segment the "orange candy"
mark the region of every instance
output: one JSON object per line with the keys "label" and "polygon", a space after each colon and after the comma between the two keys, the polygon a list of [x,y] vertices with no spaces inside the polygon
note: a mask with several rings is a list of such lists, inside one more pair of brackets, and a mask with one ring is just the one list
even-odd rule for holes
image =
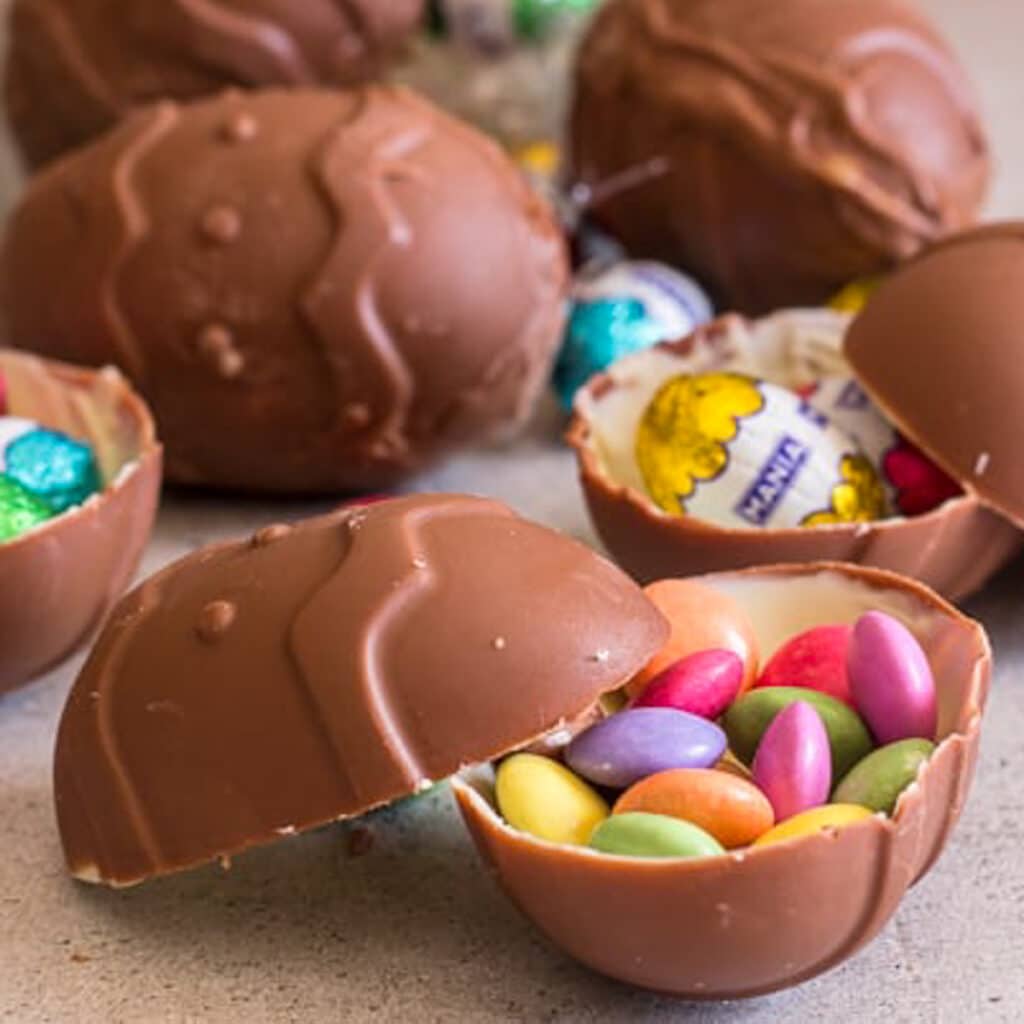
{"label": "orange candy", "polygon": [[655,774],[637,783],[623,794],[614,806],[613,814],[639,811],[679,818],[698,826],[713,836],[728,850],[747,846],[772,828],[775,815],[766,796],[754,785],[733,774],[713,769],[676,769]]}
{"label": "orange candy", "polygon": [[745,668],[741,694],[754,683],[758,667],[758,644],[752,625],[743,609],[729,596],[706,585],[692,580],[670,579],[653,583],[645,588],[645,593],[669,621],[671,628],[670,638],[664,648],[631,680],[626,689],[631,697],[638,695],[653,678],[670,665],[687,655],[710,649],[725,649],[734,651],[744,662]]}

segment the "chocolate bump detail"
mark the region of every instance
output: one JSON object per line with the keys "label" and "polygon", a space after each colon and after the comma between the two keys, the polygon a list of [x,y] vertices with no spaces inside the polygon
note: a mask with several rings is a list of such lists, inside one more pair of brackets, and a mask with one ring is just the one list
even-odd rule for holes
{"label": "chocolate bump detail", "polygon": [[233,603],[223,600],[218,600],[209,603],[203,609],[196,627],[196,632],[200,639],[207,643],[216,643],[230,630],[235,621],[237,613],[237,608]]}

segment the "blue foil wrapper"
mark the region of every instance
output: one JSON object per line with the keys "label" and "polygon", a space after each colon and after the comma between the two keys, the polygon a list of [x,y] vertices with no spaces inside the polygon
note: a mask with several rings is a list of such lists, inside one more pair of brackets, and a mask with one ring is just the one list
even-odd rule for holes
{"label": "blue foil wrapper", "polygon": [[4,443],[0,449],[0,469],[7,477],[44,502],[57,514],[82,503],[101,489],[101,481],[94,454],[90,446],[58,432],[39,427],[27,421],[19,421],[8,418],[0,426],[8,428],[0,431]]}

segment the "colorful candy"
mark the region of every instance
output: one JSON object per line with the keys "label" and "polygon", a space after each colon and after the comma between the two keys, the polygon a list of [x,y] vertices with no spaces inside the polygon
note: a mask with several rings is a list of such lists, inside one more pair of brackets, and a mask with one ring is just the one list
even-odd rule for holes
{"label": "colorful candy", "polygon": [[771,803],[758,787],[733,774],[718,770],[680,769],[656,774],[640,781],[624,793],[614,805],[613,814],[617,816],[629,812],[643,812],[677,818],[697,825],[728,849],[747,846],[774,825],[775,818]]}
{"label": "colorful candy", "polygon": [[670,579],[652,583],[645,588],[645,593],[668,620],[671,628],[670,638],[664,647],[627,686],[628,693],[635,698],[653,679],[672,664],[691,654],[711,649],[724,649],[734,651],[744,662],[743,690],[749,687],[757,673],[758,643],[749,617],[736,601],[724,593],[704,584],[689,580]]}
{"label": "colorful candy", "polygon": [[829,738],[821,718],[809,703],[797,700],[779,712],[765,731],[756,751],[752,768],[753,780],[769,799],[777,821],[781,822],[827,802],[832,783],[832,769]]}
{"label": "colorful candy", "polygon": [[891,814],[901,793],[915,781],[922,766],[934,753],[935,743],[922,739],[909,739],[896,742],[876,750],[856,765],[837,786],[834,795],[835,802],[863,805],[874,811]]}
{"label": "colorful candy", "polygon": [[642,416],[635,438],[635,455],[647,492],[656,505],[669,514],[693,516],[725,526],[784,528],[876,520],[887,515],[886,494],[876,470],[852,439],[791,390],[741,374],[717,372],[674,376],[659,389]]}
{"label": "colorful candy", "polygon": [[663,341],[683,338],[713,317],[713,309],[707,296],[693,279],[656,262],[623,262],[578,280],[572,294],[572,309],[565,339],[555,368],[554,386],[564,408],[571,408],[575,392],[591,377],[625,356]]}
{"label": "colorful candy", "polygon": [[5,475],[0,473],[0,543],[12,540],[54,517],[55,513],[45,502]]}
{"label": "colorful candy", "polygon": [[814,808],[786,820],[763,835],[752,844],[754,848],[771,845],[786,840],[813,835],[823,831],[837,830],[868,819],[875,813],[864,806],[834,803]]}
{"label": "colorful candy", "polygon": [[612,855],[651,858],[688,858],[714,856],[725,852],[721,845],[709,834],[695,825],[672,817],[638,812],[612,816],[599,825],[591,837],[589,845],[595,850]]}
{"label": "colorful candy", "polygon": [[841,778],[873,748],[871,737],[865,724],[854,710],[836,699],[812,690],[795,687],[769,687],[753,690],[739,699],[725,714],[723,722],[731,750],[745,763],[752,763],[759,744],[766,730],[778,714],[793,703],[803,701],[810,705],[820,717],[828,734],[834,778]]}
{"label": "colorful candy", "polygon": [[847,285],[829,301],[829,307],[837,312],[846,313],[859,313],[881,283],[881,278],[870,277],[858,279]]}
{"label": "colorful candy", "polygon": [[718,718],[731,704],[739,693],[743,682],[744,664],[738,655],[728,650],[709,650],[696,652],[668,666],[652,680],[634,701],[634,707],[670,707],[712,720]]}
{"label": "colorful candy", "polygon": [[933,675],[923,650],[911,632],[898,620],[882,612],[873,611],[862,615],[854,625],[848,655],[848,671],[852,698],[878,743],[884,745],[906,738],[934,739],[937,722],[937,698]]}
{"label": "colorful candy", "polygon": [[700,717],[668,708],[638,708],[627,710],[602,721],[575,737],[565,749],[566,763],[578,774],[598,785],[615,788],[626,788],[638,780],[659,772],[679,768],[709,768],[718,761],[726,748],[725,734],[718,726]]}
{"label": "colorful candy", "polygon": [[585,845],[596,827],[608,816],[609,808],[604,799],[583,781],[558,762],[546,757],[530,754],[516,754],[503,761],[497,771],[495,793],[498,809],[511,826],[542,839],[557,843]]}
{"label": "colorful candy", "polygon": [[779,686],[797,686],[818,691],[852,706],[846,667],[848,646],[853,627],[844,624],[814,627],[788,640],[768,661],[755,684],[756,688]]}

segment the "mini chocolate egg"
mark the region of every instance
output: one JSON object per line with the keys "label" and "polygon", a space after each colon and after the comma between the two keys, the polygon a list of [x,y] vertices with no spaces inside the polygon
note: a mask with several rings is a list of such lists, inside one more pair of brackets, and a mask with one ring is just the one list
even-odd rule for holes
{"label": "mini chocolate egg", "polygon": [[107,0],[15,0],[11,12],[5,88],[8,116],[27,163],[37,166],[100,135],[134,108],[160,97],[188,101],[232,87],[347,85],[375,77],[417,26],[425,0],[301,0],[220,0],[216,3],[133,0],[113,5]]}
{"label": "mini chocolate egg", "polygon": [[[7,439],[42,435],[58,442],[55,462],[40,461],[41,449],[16,453],[13,468],[24,471],[22,483],[0,472],[0,664],[0,694],[30,681],[64,659],[88,639],[135,571],[151,529],[159,497],[161,453],[149,411],[117,371],[108,368],[95,373],[4,349],[0,354],[0,376],[6,392],[7,417],[0,419],[0,430]],[[65,498],[87,478],[99,488],[86,502],[61,511],[23,484],[58,483],[50,495]],[[9,536],[12,490],[18,488],[20,514],[30,513]],[[76,457],[88,452],[88,461],[60,459],[70,451]],[[7,455],[12,445],[0,441]]]}
{"label": "mini chocolate egg", "polygon": [[[890,573],[835,564],[779,567],[701,578],[700,584],[729,595],[751,619],[761,648],[775,650],[789,637],[818,625],[854,622],[867,608],[901,616],[932,660],[940,703],[939,743],[889,820],[865,808],[825,806],[810,823],[797,817],[789,828],[766,832],[751,846],[697,861],[685,844],[663,846],[660,828],[647,844],[639,833],[633,848],[630,824],[616,826],[615,812],[600,828],[622,833],[623,843],[608,843],[611,853],[676,853],[674,858],[650,860],[596,853],[573,845],[544,843],[504,822],[497,811],[489,773],[473,768],[452,779],[453,793],[484,862],[517,905],[556,946],[590,968],[630,984],[691,999],[732,999],[759,995],[801,983],[844,962],[883,929],[910,885],[930,870],[956,824],[972,781],[991,666],[991,653],[983,628],[916,582]],[[623,798],[627,810],[671,815],[684,803],[670,798],[634,806]],[[657,775],[640,786],[657,788]]]}
{"label": "mini chocolate egg", "polygon": [[981,209],[990,176],[990,155],[984,127],[967,75],[920,5],[902,0],[609,0],[593,21],[578,59],[570,133],[570,178],[595,195],[587,214],[623,242],[632,257],[657,259],[684,269],[706,284],[720,306],[752,315],[789,306],[821,304],[849,280],[881,273],[943,236],[974,223]]}
{"label": "mini chocolate egg", "polygon": [[[115,131],[36,176],[12,214],[4,242],[0,295],[10,338],[42,354],[86,364],[114,362],[135,382],[153,408],[167,451],[167,475],[178,483],[249,491],[307,493],[386,489],[461,444],[490,437],[522,422],[547,380],[565,320],[568,268],[565,242],[548,208],[532,192],[510,159],[485,137],[404,89],[372,86],[352,91],[307,89],[231,92],[184,107],[166,102],[131,115]],[[181,167],[189,168],[189,188],[181,187]],[[61,289],[53,294],[55,267],[60,267]]]}
{"label": "mini chocolate egg", "polygon": [[[955,495],[943,494],[937,475],[955,468],[891,409],[902,394],[910,408],[930,404],[931,377],[946,379],[946,362],[922,340],[940,331],[919,310],[934,303],[928,289],[902,289],[897,308],[887,301],[895,282],[957,247],[952,242],[933,257],[922,257],[881,287],[857,320],[830,310],[787,310],[752,322],[733,315],[721,317],[679,341],[661,344],[620,360],[578,392],[567,437],[576,454],[582,487],[595,528],[617,561],[641,582],[765,564],[843,561],[888,569],[912,576],[955,599],[976,591],[1021,548],[1022,534],[1004,515],[1011,502],[996,507],[972,483]],[[895,515],[870,521],[841,521],[842,516],[824,515],[814,525],[781,527],[721,524],[695,514],[671,515],[651,497],[637,457],[637,436],[645,413],[661,389],[677,378],[711,374],[729,382],[732,374],[755,378],[799,393],[824,380],[855,380],[900,435],[922,447],[926,460],[905,460],[892,478],[894,502],[900,511],[931,510],[919,515]],[[982,404],[976,432],[958,434],[958,476],[969,452],[979,452],[977,468],[988,470],[983,454],[1008,432],[997,433],[995,411]],[[707,475],[730,443],[714,441],[692,450],[703,454],[696,470]],[[970,346],[978,335],[990,339],[993,329],[973,331],[964,323],[942,343]],[[732,428],[716,406],[711,422],[696,421],[703,438]],[[697,495],[705,484],[692,472],[681,481],[667,479],[667,505],[678,487],[692,486]],[[887,321],[898,328],[904,317],[921,321],[895,333],[915,340],[895,346]],[[962,366],[959,378],[980,387],[980,375]],[[952,375],[943,406],[957,409]],[[1011,324],[1006,324],[1002,351],[1011,351]],[[920,367],[929,366],[929,388],[921,387]],[[885,381],[887,397],[883,402],[872,380]],[[1001,380],[1003,410],[1013,388]],[[750,407],[750,389],[737,386],[729,390],[746,398]],[[900,458],[904,448],[899,442],[884,458]],[[943,279],[944,296],[956,290],[952,278]],[[732,421],[738,434],[744,421],[733,409]],[[1020,486],[1020,521],[1024,524],[1024,485]],[[886,314],[874,316],[877,302],[886,303]],[[996,302],[997,288],[993,280],[987,301]],[[942,326],[958,322],[952,308]],[[936,415],[934,436],[946,422]],[[999,460],[1004,468],[1012,464],[1007,454]],[[844,358],[848,349],[854,356],[854,366]],[[987,487],[990,480],[984,473],[977,480]],[[889,360],[888,351],[899,351],[899,359]],[[709,511],[720,516],[725,502]],[[859,370],[869,366],[870,379]]]}
{"label": "mini chocolate egg", "polygon": [[[421,495],[341,510],[291,527],[268,527],[250,539],[195,552],[144,582],[114,608],[69,695],[57,737],[54,771],[57,817],[69,869],[77,878],[119,886],[187,868],[393,802],[443,779],[461,767],[515,751],[591,707],[604,692],[619,688],[665,641],[668,625],[638,587],[610,563],[574,540],[523,519],[496,502],[463,496]],[[581,814],[591,819],[602,803],[594,798]],[[565,809],[578,795],[562,791]]]}

